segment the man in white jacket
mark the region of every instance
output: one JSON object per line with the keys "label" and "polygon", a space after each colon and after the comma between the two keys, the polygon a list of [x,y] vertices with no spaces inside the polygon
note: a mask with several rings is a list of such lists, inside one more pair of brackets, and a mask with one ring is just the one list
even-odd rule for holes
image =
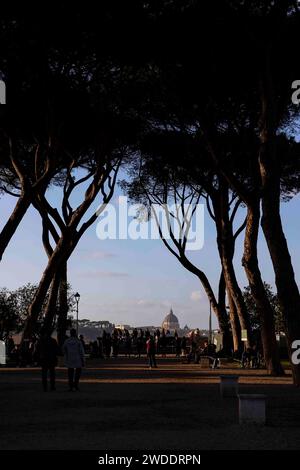
{"label": "man in white jacket", "polygon": [[70,333],[70,337],[64,342],[63,349],[64,354],[65,364],[68,369],[69,391],[73,391],[74,388],[77,392],[79,390],[78,386],[82,368],[85,364],[84,351],[81,341],[77,337],[76,330],[71,328]]}

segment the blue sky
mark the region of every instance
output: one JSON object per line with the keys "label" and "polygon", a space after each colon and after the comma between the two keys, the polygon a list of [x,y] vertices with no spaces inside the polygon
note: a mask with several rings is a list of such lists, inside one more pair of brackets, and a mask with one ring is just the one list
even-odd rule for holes
{"label": "blue sky", "polygon": [[[187,324],[191,327],[207,328],[209,307],[207,300],[199,281],[182,267],[173,255],[169,253],[160,240],[107,240],[101,241],[96,237],[96,223],[83,237],[69,262],[69,279],[74,291],[79,291],[81,295],[80,306],[80,317],[95,320],[108,320],[114,323],[124,323],[138,326],[145,325],[160,325],[172,305],[174,313],[178,316],[181,326]],[[0,285],[13,289],[28,282],[38,283],[47,261],[41,241],[41,224],[39,215],[31,208],[26,215],[5,254],[0,267]],[[217,288],[220,269],[215,240],[216,235],[213,223],[205,209],[204,246],[202,250],[190,253],[194,262],[206,273],[214,288]],[[300,197],[298,196],[288,203],[282,204],[282,217],[296,274],[297,281],[300,274],[299,258],[300,252],[298,240],[300,233]],[[267,249],[263,237],[260,235],[259,246],[260,265],[264,280],[274,286],[274,277]],[[15,202],[13,198],[6,196],[0,199],[0,230],[11,212]],[[237,244],[235,263],[240,286],[244,287],[247,283],[240,261],[242,254],[242,235]],[[54,205],[59,205],[60,189],[53,189],[49,195]],[[118,195],[122,194],[118,188],[112,203],[117,204]],[[239,219],[244,217],[242,208]]]}

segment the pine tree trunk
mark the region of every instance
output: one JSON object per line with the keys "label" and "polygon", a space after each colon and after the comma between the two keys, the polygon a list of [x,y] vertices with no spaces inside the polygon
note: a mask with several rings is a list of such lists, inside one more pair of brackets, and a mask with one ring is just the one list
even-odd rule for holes
{"label": "pine tree trunk", "polygon": [[220,177],[219,181],[220,187],[217,195],[212,199],[214,208],[216,228],[217,232],[217,244],[227,290],[235,305],[241,328],[242,329],[247,331],[247,340],[246,345],[250,347],[251,343],[252,332],[248,312],[244,300],[242,292],[237,281],[233,264],[234,249],[235,245],[232,229],[232,224],[229,219],[228,190],[228,185]]}
{"label": "pine tree trunk", "polygon": [[267,56],[266,63],[266,68],[262,91],[262,104],[259,163],[262,191],[262,217],[261,224],[271,258],[275,274],[275,279],[278,297],[284,318],[286,335],[291,366],[295,385],[300,386],[300,364],[293,364],[292,359],[292,348],[293,340],[300,340],[300,296],[288,247],[282,225],[280,210],[280,164],[277,153],[276,136],[277,123],[276,119],[277,115],[276,102],[274,93],[273,84],[269,61]]}
{"label": "pine tree trunk", "polygon": [[68,317],[68,309],[69,311],[68,302],[67,277],[67,262],[61,269],[61,279],[59,289],[59,307],[57,323],[57,331],[58,343],[61,348],[65,340],[66,336],[67,325]]}
{"label": "pine tree trunk", "polygon": [[228,316],[226,306],[226,285],[224,275],[222,270],[219,281],[218,298],[218,305],[221,312],[223,312],[220,317],[224,318],[224,322],[223,331],[220,329],[223,335],[223,349],[226,354],[231,355],[233,347],[233,336],[230,330],[230,319]]}
{"label": "pine tree trunk", "polygon": [[242,349],[241,334],[241,330],[236,308],[235,304],[229,291],[228,290],[227,295],[229,306],[229,315],[231,327],[233,344],[233,352],[235,353],[239,353]]}
{"label": "pine tree trunk", "polygon": [[297,386],[300,386],[300,365],[292,364],[291,357],[293,352],[292,347],[293,340],[300,340],[300,299],[298,287],[295,280],[295,276],[287,243],[283,230],[280,213],[279,202],[280,201],[277,188],[279,184],[275,179],[268,176],[268,182],[265,181],[264,191],[262,201],[262,217],[261,224],[270,254],[275,274],[275,280],[279,302],[282,310],[285,326],[285,331],[294,382]]}
{"label": "pine tree trunk", "polygon": [[204,273],[193,265],[190,265],[187,261],[184,265],[187,269],[194,273],[199,279],[203,288],[204,288],[212,309],[217,318],[220,331],[223,335],[223,343],[226,349],[228,348],[228,344],[230,341],[230,334],[228,318],[226,310],[222,309],[219,305],[214,294],[210,284],[207,278]]}
{"label": "pine tree trunk", "polygon": [[74,232],[72,237],[70,233],[62,236],[57,244],[55,249],[49,260],[40,282],[34,298],[28,310],[28,316],[23,333],[23,339],[31,339],[39,315],[42,309],[43,303],[55,274],[61,269],[64,263],[66,263],[78,242],[75,232]]}
{"label": "pine tree trunk", "polygon": [[286,335],[294,382],[298,386],[300,386],[300,365],[293,364],[291,360],[292,352],[292,344],[294,340],[300,340],[300,302],[299,293],[295,278],[287,243],[281,225],[281,218],[279,213],[270,207],[265,198],[263,206],[263,212],[262,227],[271,257],[275,273],[275,279],[278,297],[284,318]]}
{"label": "pine tree trunk", "polygon": [[244,247],[244,251],[242,263],[246,273],[253,297],[257,306],[261,323],[261,336],[263,345],[263,349],[266,368],[270,375],[283,375],[284,371],[281,364],[276,339],[274,317],[274,313],[265,290],[258,263],[257,252],[257,241],[259,228],[260,214],[259,206],[260,200],[253,201],[253,205],[248,205],[247,214],[247,223],[245,232]]}
{"label": "pine tree trunk", "polygon": [[225,342],[228,341],[228,335],[230,335],[229,331],[228,316],[227,318],[226,308],[225,311],[220,307],[212,291],[211,287],[207,284],[203,278],[203,276],[199,277],[202,287],[204,288],[213,311],[217,318],[220,331],[223,335],[223,338],[225,338]]}
{"label": "pine tree trunk", "polygon": [[190,272],[197,276],[201,284],[204,289],[212,308],[212,309],[216,316],[218,321],[220,331],[225,339],[226,343],[230,335],[229,324],[226,309],[223,309],[219,306],[213,291],[209,281],[205,273],[198,268],[187,259],[186,256],[181,256],[180,261],[182,265]]}
{"label": "pine tree trunk", "polygon": [[4,253],[19,225],[26,213],[31,203],[31,197],[27,194],[23,193],[19,198],[15,207],[12,213],[3,228],[0,234],[0,261],[1,261]]}
{"label": "pine tree trunk", "polygon": [[61,276],[59,270],[55,275],[52,281],[51,286],[50,293],[48,301],[46,308],[44,319],[42,327],[42,332],[51,335],[53,331],[54,327],[55,318],[57,314],[57,302]]}
{"label": "pine tree trunk", "polygon": [[222,261],[226,282],[227,288],[234,302],[236,310],[238,316],[241,329],[247,331],[247,341],[245,342],[247,347],[250,347],[251,343],[252,333],[248,312],[245,304],[242,292],[237,282],[236,276],[234,271],[233,264],[226,256],[223,256]]}

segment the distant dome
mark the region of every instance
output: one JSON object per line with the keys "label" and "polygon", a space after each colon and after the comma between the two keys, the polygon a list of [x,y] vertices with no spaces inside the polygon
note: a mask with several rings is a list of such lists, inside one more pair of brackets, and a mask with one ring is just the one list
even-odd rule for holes
{"label": "distant dome", "polygon": [[172,310],[173,309],[171,309],[169,314],[167,314],[164,320],[164,322],[174,323],[178,323],[179,322],[177,317],[174,314]]}
{"label": "distant dome", "polygon": [[171,308],[169,314],[167,314],[162,324],[162,328],[166,330],[172,331],[179,330],[180,328],[178,319],[174,314],[172,309]]}

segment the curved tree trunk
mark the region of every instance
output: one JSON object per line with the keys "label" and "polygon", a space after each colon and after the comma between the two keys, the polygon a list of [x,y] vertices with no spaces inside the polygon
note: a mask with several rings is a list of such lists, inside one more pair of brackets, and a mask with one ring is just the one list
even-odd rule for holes
{"label": "curved tree trunk", "polygon": [[[226,310],[222,309],[216,300],[215,296],[211,287],[205,275],[198,273],[198,277],[205,291],[212,308],[212,309],[216,316],[218,321],[220,331],[223,335],[223,339],[227,342],[230,336],[228,318]],[[227,349],[227,343],[226,346]]]}
{"label": "curved tree trunk", "polygon": [[247,340],[246,345],[250,347],[251,343],[252,332],[248,312],[244,300],[242,292],[237,281],[233,264],[233,259],[235,243],[233,235],[232,224],[229,219],[228,190],[228,185],[220,177],[220,187],[216,196],[212,198],[214,209],[217,234],[217,244],[227,289],[228,292],[234,302],[239,320],[241,329],[246,330],[247,332]]}
{"label": "curved tree trunk", "polygon": [[218,295],[218,303],[220,307],[223,311],[226,311],[226,285],[224,275],[222,269],[219,280]]}
{"label": "curved tree trunk", "polygon": [[[227,288],[235,304],[236,310],[239,320],[241,329],[247,331],[247,341],[245,342],[247,347],[251,346],[252,331],[251,327],[248,312],[244,300],[242,292],[238,284],[235,273],[232,261],[222,252],[222,262]],[[224,252],[224,246],[222,250]]]}
{"label": "curved tree trunk", "polygon": [[[205,273],[198,268],[192,263],[189,260],[182,252],[181,255],[178,259],[182,265],[184,267],[193,274],[197,276],[206,294],[211,305],[212,309],[216,316],[218,321],[220,331],[223,335],[223,338],[226,342],[230,340],[230,334],[228,318],[227,314],[226,309],[221,308],[217,301],[214,293],[210,283]],[[226,346],[227,349],[227,343]]]}
{"label": "curved tree trunk", "polygon": [[55,323],[55,318],[57,318],[57,337],[59,345],[62,346],[66,336],[68,310],[67,287],[67,263],[65,263],[55,275],[52,281],[49,299],[46,309],[42,331],[43,331],[51,335],[53,331]]}
{"label": "curved tree trunk", "polygon": [[31,337],[34,331],[35,325],[42,308],[43,303],[53,279],[54,279],[55,275],[62,267],[64,263],[66,263],[78,242],[78,238],[75,231],[71,237],[70,233],[65,233],[60,239],[49,260],[40,282],[34,298],[29,308],[28,315],[23,334],[23,339],[27,339]]}
{"label": "curved tree trunk", "polygon": [[53,331],[54,327],[55,318],[57,314],[57,302],[61,276],[59,271],[57,272],[52,280],[50,293],[45,313],[44,320],[42,327],[42,332],[51,335]]}
{"label": "curved tree trunk", "polygon": [[4,253],[13,236],[31,204],[31,198],[27,193],[23,193],[19,198],[13,211],[0,233],[0,261],[1,261]]}
{"label": "curved tree trunk", "polygon": [[295,384],[300,386],[300,365],[292,364],[291,357],[293,352],[292,347],[293,341],[300,339],[300,302],[299,291],[296,282],[290,256],[286,240],[282,228],[280,214],[272,209],[271,210],[264,205],[263,219],[261,223],[272,260],[275,273],[275,279],[278,297],[283,314],[284,320],[286,326],[285,331],[287,339],[290,360]]}
{"label": "curved tree trunk", "polygon": [[[83,218],[89,210],[107,179],[113,173],[113,177],[110,177],[109,192],[103,196],[103,203],[108,203],[113,195],[116,180],[121,161],[119,159],[114,166],[97,166],[92,181],[86,191],[82,202],[67,218],[68,220],[59,224],[62,234],[57,242],[54,250],[51,255],[38,287],[34,298],[28,310],[28,315],[23,333],[23,337],[22,341],[31,337],[34,331],[35,326],[48,290],[55,275],[68,260],[78,243],[81,237],[90,226],[96,221],[99,214],[99,210],[94,213],[78,228]],[[46,212],[49,207],[42,198],[43,192],[40,193],[39,203],[46,207]],[[52,208],[52,213],[55,220],[57,219],[57,210]],[[65,203],[68,205],[68,199]],[[78,181],[82,181],[84,178]]]}
{"label": "curved tree trunk", "polygon": [[[268,176],[271,173],[266,169],[265,183],[262,201],[262,217],[261,224],[271,258],[275,274],[275,280],[279,302],[282,310],[285,324],[285,329],[291,366],[293,374],[294,383],[299,386],[300,384],[300,365],[293,364],[291,359],[293,351],[292,347],[293,341],[300,339],[300,299],[299,292],[286,239],[283,230],[280,213],[280,201],[278,191],[278,179]],[[272,180],[274,184],[270,184]]]}
{"label": "curved tree trunk", "polygon": [[294,383],[300,387],[300,364],[293,364],[292,359],[292,355],[293,351],[292,346],[293,342],[300,339],[300,296],[288,247],[282,225],[280,210],[280,164],[277,153],[276,136],[276,131],[278,124],[276,120],[277,116],[276,101],[274,92],[272,74],[270,68],[269,57],[266,57],[266,65],[264,77],[262,84],[262,107],[260,140],[259,165],[262,189],[262,217],[261,224],[271,258],[275,274],[275,279],[278,297],[281,307],[284,319],[288,348]]}
{"label": "curved tree trunk", "polygon": [[257,250],[257,242],[259,227],[260,216],[259,203],[258,199],[252,206],[248,206],[247,213],[247,223],[245,232],[243,260],[242,261],[248,279],[252,294],[258,309],[261,322],[261,335],[263,346],[264,357],[267,370],[270,375],[283,375],[284,371],[281,364],[276,339],[274,319],[274,313],[266,293],[262,279],[258,263]]}
{"label": "curved tree trunk", "polygon": [[222,318],[224,318],[224,324],[222,335],[223,333],[223,349],[226,354],[231,355],[232,351],[234,347],[233,340],[233,335],[230,329],[230,319],[227,313],[226,304],[226,285],[224,275],[222,270],[221,272],[219,281],[218,298],[218,306],[222,313]]}
{"label": "curved tree trunk", "polygon": [[[62,264],[58,274],[57,272],[52,282],[51,293],[45,315],[44,322],[44,326],[46,331],[51,334],[53,329],[55,315],[57,319],[57,337],[59,345],[62,346],[65,340],[66,336],[68,308],[67,270],[67,262]],[[55,243],[58,243],[59,239],[59,235],[54,226],[49,224],[48,213],[43,208],[37,205],[36,207],[42,217],[43,223],[43,244],[49,260],[53,253],[53,249],[51,245],[49,235],[52,234]]]}
{"label": "curved tree trunk", "polygon": [[227,295],[229,306],[229,315],[231,327],[233,344],[233,352],[236,353],[240,353],[242,349],[241,334],[241,329],[239,319],[237,313],[236,306],[229,291],[227,291]]}
{"label": "curved tree trunk", "polygon": [[61,276],[59,290],[59,308],[57,322],[57,333],[58,343],[61,348],[66,338],[66,332],[68,324],[68,313],[69,309],[68,304],[67,276],[67,262],[61,269]]}

